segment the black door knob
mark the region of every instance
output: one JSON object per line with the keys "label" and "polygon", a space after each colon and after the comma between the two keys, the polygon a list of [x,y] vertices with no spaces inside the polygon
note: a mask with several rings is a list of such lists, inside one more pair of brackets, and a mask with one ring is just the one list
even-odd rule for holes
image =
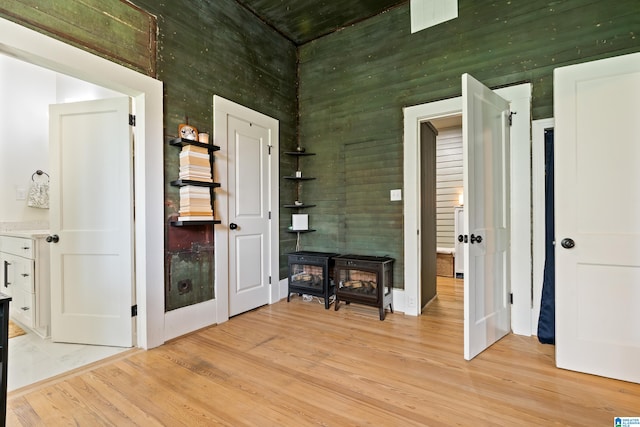
{"label": "black door knob", "polygon": [[55,234],[54,235],[50,235],[45,238],[46,242],[51,243],[57,243],[59,240],[59,236]]}
{"label": "black door knob", "polygon": [[575,243],[573,239],[569,238],[566,238],[561,241],[561,245],[562,247],[567,249],[571,249],[575,247]]}
{"label": "black door knob", "polygon": [[478,243],[478,244],[482,242],[483,239],[482,236],[475,236],[473,233],[470,237],[470,240],[471,244]]}
{"label": "black door knob", "polygon": [[236,230],[238,227],[238,225],[234,223],[230,223],[229,228],[232,230]]}

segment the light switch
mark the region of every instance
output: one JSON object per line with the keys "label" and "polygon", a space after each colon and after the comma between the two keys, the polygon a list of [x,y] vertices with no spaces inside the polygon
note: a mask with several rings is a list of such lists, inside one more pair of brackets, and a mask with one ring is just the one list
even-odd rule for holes
{"label": "light switch", "polygon": [[25,200],[26,198],[26,189],[24,188],[16,188],[16,200]]}
{"label": "light switch", "polygon": [[393,189],[395,190],[390,190],[390,200],[393,201],[400,201],[402,200],[402,196],[401,189]]}

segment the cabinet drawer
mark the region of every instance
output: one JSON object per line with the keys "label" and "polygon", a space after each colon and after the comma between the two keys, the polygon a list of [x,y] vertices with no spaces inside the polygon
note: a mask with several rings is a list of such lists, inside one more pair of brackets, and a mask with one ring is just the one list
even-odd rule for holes
{"label": "cabinet drawer", "polygon": [[7,253],[31,259],[35,258],[34,257],[34,243],[33,239],[10,236],[0,236],[1,241],[0,246],[1,251]]}
{"label": "cabinet drawer", "polygon": [[35,296],[33,293],[25,292],[21,290],[14,289],[11,305],[11,312],[15,318],[29,328],[34,328],[34,304]]}
{"label": "cabinet drawer", "polygon": [[30,260],[20,259],[20,261],[15,263],[15,273],[14,280],[15,282],[14,287],[28,293],[35,293],[35,283],[34,276],[35,272],[34,265],[34,261]]}

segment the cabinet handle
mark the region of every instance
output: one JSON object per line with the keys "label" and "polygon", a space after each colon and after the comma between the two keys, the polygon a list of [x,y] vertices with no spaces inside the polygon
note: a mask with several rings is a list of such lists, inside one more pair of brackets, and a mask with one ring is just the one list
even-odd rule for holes
{"label": "cabinet handle", "polygon": [[7,261],[5,259],[4,264],[4,287],[6,288],[11,284],[8,280],[8,269],[9,265],[12,265]]}
{"label": "cabinet handle", "polygon": [[21,248],[24,250],[26,250],[30,249],[30,247],[26,246]]}
{"label": "cabinet handle", "polygon": [[21,274],[23,277],[27,277],[30,275],[28,274],[25,273]]}
{"label": "cabinet handle", "polygon": [[21,310],[26,311],[30,310],[30,307],[21,307]]}

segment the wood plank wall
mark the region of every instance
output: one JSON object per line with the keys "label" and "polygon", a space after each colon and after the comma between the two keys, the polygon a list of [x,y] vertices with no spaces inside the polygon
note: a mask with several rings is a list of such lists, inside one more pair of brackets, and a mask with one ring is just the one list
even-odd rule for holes
{"label": "wood plank wall", "polygon": [[[402,108],[461,95],[460,75],[468,72],[492,88],[527,81],[533,84],[533,119],[552,117],[552,74],[555,67],[639,51],[640,10],[637,0],[606,2],[598,0],[569,0],[558,2],[535,0],[524,2],[459,0],[459,18],[410,35],[410,16],[408,3],[299,47],[299,93],[300,139],[307,148],[318,153],[306,166],[308,173],[318,178],[313,185],[305,187],[305,200],[319,205],[308,213],[317,231],[303,237],[305,248],[346,253],[364,248],[373,253],[386,253],[395,258],[394,285],[403,288],[403,204],[389,201],[389,189],[402,188],[403,124]],[[362,158],[362,168],[370,171],[368,175],[354,177],[354,183],[345,181],[345,145],[364,142],[384,148]],[[369,183],[358,213],[350,205],[349,216],[358,215],[360,233],[358,242],[342,238],[347,220],[344,208],[349,187],[359,183]],[[380,225],[381,215],[385,216],[385,226]]]}
{"label": "wood plank wall", "polygon": [[[159,2],[152,0],[134,0],[135,6],[119,0],[70,0],[51,2],[31,0],[6,0],[0,7],[0,14],[46,34],[58,35],[62,39],[90,51],[90,44],[104,38],[104,56],[134,69],[156,76],[164,85],[164,126],[165,140],[157,143],[164,144],[165,198],[165,297],[167,310],[173,309],[213,298],[214,265],[213,260],[213,226],[175,228],[169,225],[170,219],[177,215],[179,204],[178,189],[168,184],[177,177],[179,166],[177,148],[168,146],[168,140],[176,136],[178,126],[188,116],[190,123],[202,130],[211,131],[213,124],[213,94],[219,95],[275,118],[280,122],[280,152],[293,150],[297,144],[297,53],[294,45],[233,0],[170,0]],[[145,22],[120,12],[123,6],[158,22],[158,47],[147,45],[142,49],[149,60],[157,58],[157,67],[152,72],[137,65],[137,55],[126,48],[143,33],[147,39],[157,33]],[[281,211],[281,254],[294,250],[296,240],[284,231],[290,220],[290,212]],[[281,154],[281,173],[291,175],[295,169],[295,159]],[[286,277],[286,254],[280,258],[280,277]],[[114,29],[119,23],[118,18],[129,31]],[[284,189],[282,198],[292,198]],[[122,61],[115,59],[118,55],[125,57]],[[117,17],[110,20],[101,17]]]}
{"label": "wood plank wall", "polygon": [[[137,5],[158,17],[159,33],[158,77],[165,83],[164,119],[166,139],[176,136],[178,126],[188,116],[189,122],[199,129],[211,132],[213,124],[213,95],[216,94],[280,120],[280,152],[292,151],[297,144],[296,49],[293,44],[261,21],[234,0],[218,0],[214,2],[202,0],[170,0],[162,2],[151,0],[134,0]],[[178,151],[165,142],[165,168],[166,260],[166,292],[167,308],[179,308],[214,296],[194,289],[202,286],[212,289],[214,268],[204,261],[214,259],[202,256],[213,253],[213,226],[175,228],[168,225],[169,220],[177,215],[179,203],[178,189],[167,184],[178,174]],[[290,221],[290,212],[283,209],[281,213],[281,254],[294,250],[295,242],[291,234],[284,232]],[[295,168],[295,159],[281,154],[281,174],[292,175]],[[192,285],[194,292],[180,294],[176,288],[185,275],[198,281]],[[281,277],[286,277],[286,255],[281,255]],[[201,275],[202,268],[208,268],[211,274]],[[290,195],[283,191],[282,198],[291,199]],[[182,271],[180,275],[173,275],[173,271]]]}
{"label": "wood plank wall", "polygon": [[463,186],[462,132],[461,128],[440,129],[436,141],[436,243],[437,247],[453,249],[455,247],[454,208],[459,205],[459,194],[462,194]]}
{"label": "wood plank wall", "polygon": [[5,0],[0,3],[0,16],[25,26],[133,69],[147,75],[156,77],[156,35],[157,29],[155,17],[145,12],[126,1],[113,1],[95,0],[73,1]]}

